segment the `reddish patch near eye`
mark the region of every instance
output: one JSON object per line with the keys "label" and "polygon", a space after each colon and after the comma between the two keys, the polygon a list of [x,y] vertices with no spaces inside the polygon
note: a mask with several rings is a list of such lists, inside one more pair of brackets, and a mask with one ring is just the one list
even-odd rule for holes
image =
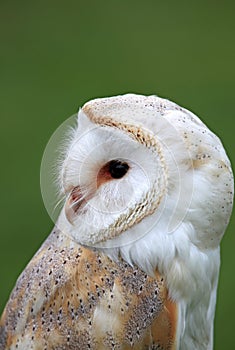
{"label": "reddish patch near eye", "polygon": [[108,163],[104,165],[99,171],[97,175],[96,184],[97,188],[101,185],[113,179],[110,173],[109,167],[109,163]]}

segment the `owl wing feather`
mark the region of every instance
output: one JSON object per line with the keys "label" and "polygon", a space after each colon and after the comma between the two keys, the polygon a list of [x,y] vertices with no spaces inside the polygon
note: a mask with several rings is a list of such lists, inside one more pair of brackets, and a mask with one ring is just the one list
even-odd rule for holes
{"label": "owl wing feather", "polygon": [[80,246],[55,228],[51,234],[36,254],[18,280],[16,286],[4,311],[0,324],[0,349],[31,349],[35,350],[90,349],[98,350],[111,349],[175,349],[177,321],[177,306],[169,299],[164,279],[160,274],[156,272],[156,278],[152,278],[136,267],[132,267],[123,261],[113,262],[104,254],[97,251]]}

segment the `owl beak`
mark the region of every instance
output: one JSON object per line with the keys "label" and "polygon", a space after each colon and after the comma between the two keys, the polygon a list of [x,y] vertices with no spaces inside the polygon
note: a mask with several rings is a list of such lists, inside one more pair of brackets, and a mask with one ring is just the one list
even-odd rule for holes
{"label": "owl beak", "polygon": [[72,225],[74,220],[74,219],[78,212],[84,204],[86,201],[84,194],[82,192],[80,187],[79,186],[75,186],[71,191],[65,204],[65,214],[68,220]]}

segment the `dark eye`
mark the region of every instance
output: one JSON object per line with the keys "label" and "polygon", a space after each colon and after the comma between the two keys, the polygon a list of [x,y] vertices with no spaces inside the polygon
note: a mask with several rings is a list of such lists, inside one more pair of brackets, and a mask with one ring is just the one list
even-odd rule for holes
{"label": "dark eye", "polygon": [[112,177],[112,178],[119,179],[123,177],[127,172],[129,168],[129,165],[125,162],[123,162],[119,160],[113,160],[109,162],[109,172]]}

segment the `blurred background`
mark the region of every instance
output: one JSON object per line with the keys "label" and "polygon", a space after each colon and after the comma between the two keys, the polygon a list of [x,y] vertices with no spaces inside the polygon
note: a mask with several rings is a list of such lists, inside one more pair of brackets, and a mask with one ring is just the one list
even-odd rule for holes
{"label": "blurred background", "polygon": [[[167,1],[149,0],[141,1],[67,0],[34,1],[0,0],[0,95],[1,191],[0,276],[0,314],[19,274],[47,236],[53,225],[43,205],[40,190],[40,165],[44,149],[50,137],[57,127],[86,101],[92,98],[130,92],[153,94],[168,98],[193,111],[202,118],[205,123],[220,136],[233,163],[235,159],[234,144],[235,40],[235,1]],[[222,261],[215,326],[215,349],[232,349],[234,342],[234,317],[235,311],[234,292],[235,237],[234,230],[235,220],[233,216],[222,244]]]}

